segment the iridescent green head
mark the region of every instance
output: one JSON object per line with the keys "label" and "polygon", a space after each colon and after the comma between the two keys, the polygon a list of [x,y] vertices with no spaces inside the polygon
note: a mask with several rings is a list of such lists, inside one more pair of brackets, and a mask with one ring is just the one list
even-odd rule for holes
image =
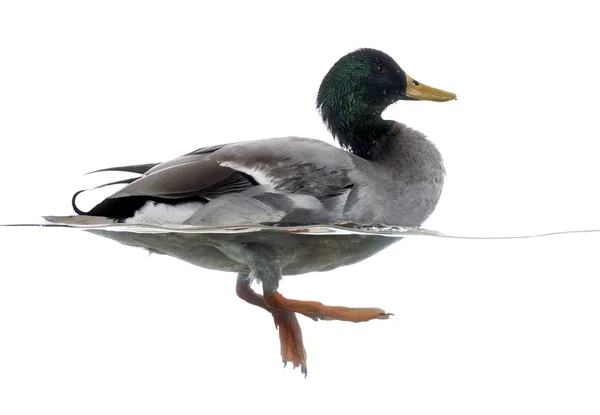
{"label": "iridescent green head", "polygon": [[360,49],[346,55],[337,61],[323,79],[317,97],[317,104],[324,122],[341,145],[359,156],[370,159],[373,142],[388,132],[391,124],[383,120],[380,115],[389,105],[399,100],[427,100],[441,102],[456,99],[455,94],[426,86],[408,76],[390,56],[378,50],[372,49]]}

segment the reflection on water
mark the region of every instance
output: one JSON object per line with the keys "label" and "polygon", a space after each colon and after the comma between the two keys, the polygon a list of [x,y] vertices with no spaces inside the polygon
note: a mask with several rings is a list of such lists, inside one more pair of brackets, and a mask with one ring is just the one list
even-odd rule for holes
{"label": "reflection on water", "polygon": [[160,226],[156,225],[104,224],[99,225],[54,223],[4,225],[14,227],[57,227],[83,230],[131,246],[144,248],[153,253],[167,255],[204,268],[229,272],[249,272],[249,265],[233,252],[239,250],[233,247],[261,246],[261,255],[281,264],[282,275],[291,275],[330,270],[362,261],[407,236],[420,236],[462,239],[522,239],[582,233],[600,232],[596,229],[551,232],[529,235],[495,236],[470,236],[452,235],[427,229],[381,225],[363,225],[348,223],[329,225],[289,226],[285,227],[265,224],[212,227],[205,227],[181,225]]}
{"label": "reflection on water", "polygon": [[4,225],[14,227],[55,227],[86,231],[131,246],[144,248],[153,253],[167,255],[204,268],[229,272],[249,272],[249,266],[237,253],[239,247],[260,247],[260,255],[281,265],[282,276],[331,270],[341,266],[354,264],[371,256],[407,236],[419,236],[461,239],[522,239],[571,234],[600,232],[596,229],[550,232],[532,235],[492,236],[470,236],[452,235],[427,229],[370,224],[364,225],[345,223],[330,225],[291,226],[284,227],[265,224],[212,227],[205,227],[181,225],[160,226],[156,225],[104,224],[98,225],[44,222],[40,223]]}

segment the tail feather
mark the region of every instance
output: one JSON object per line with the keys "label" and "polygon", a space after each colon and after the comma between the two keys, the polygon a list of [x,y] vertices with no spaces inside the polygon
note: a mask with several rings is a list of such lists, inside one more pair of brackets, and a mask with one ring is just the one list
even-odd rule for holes
{"label": "tail feather", "polygon": [[129,178],[100,185],[90,189],[86,189],[77,191],[72,197],[71,203],[74,210],[78,215],[86,215],[90,212],[85,212],[79,209],[76,204],[76,200],[79,194],[84,192],[101,188],[113,185],[122,184],[129,184],[138,179],[136,178]]}
{"label": "tail feather", "polygon": [[147,164],[134,165],[122,166],[114,167],[101,169],[86,173],[87,174],[91,174],[101,172],[107,172],[111,171],[126,172],[140,174],[145,174],[147,171],[161,163],[149,163]]}
{"label": "tail feather", "polygon": [[97,216],[77,215],[71,216],[45,216],[43,217],[46,221],[57,224],[70,225],[103,225],[114,224],[114,220],[104,217]]}

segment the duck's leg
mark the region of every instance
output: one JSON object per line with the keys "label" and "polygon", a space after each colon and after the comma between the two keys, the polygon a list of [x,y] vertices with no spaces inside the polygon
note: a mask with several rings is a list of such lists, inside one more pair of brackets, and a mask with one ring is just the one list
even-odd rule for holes
{"label": "duck's leg", "polygon": [[272,308],[266,305],[262,296],[254,292],[250,286],[250,281],[247,274],[240,273],[237,279],[236,292],[239,297],[250,304],[260,307],[271,313],[274,319],[275,325],[279,333],[281,349],[281,355],[283,360],[284,366],[291,362],[294,368],[301,366],[301,372],[306,376],[307,372],[306,356],[306,352],[304,348],[301,329],[296,317],[295,313]]}
{"label": "duck's leg", "polygon": [[274,309],[302,314],[314,320],[336,320],[356,322],[363,322],[375,319],[387,319],[392,315],[379,308],[353,308],[338,306],[328,306],[319,302],[288,299],[284,297],[277,291],[278,285],[278,281],[265,281],[263,278],[263,287],[264,301],[267,306]]}

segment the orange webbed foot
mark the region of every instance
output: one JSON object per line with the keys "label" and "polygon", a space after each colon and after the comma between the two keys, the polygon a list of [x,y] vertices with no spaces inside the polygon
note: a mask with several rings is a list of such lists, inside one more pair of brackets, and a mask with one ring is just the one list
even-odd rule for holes
{"label": "orange webbed foot", "polygon": [[260,307],[270,312],[274,319],[275,326],[279,332],[281,356],[285,367],[288,362],[293,364],[293,368],[300,367],[302,374],[307,375],[306,353],[303,342],[301,329],[296,317],[295,313],[274,309],[266,305],[262,296],[256,293],[250,288],[250,284],[248,279],[241,275],[238,279],[236,287],[236,292],[239,297],[250,304]]}
{"label": "orange webbed foot", "polygon": [[296,317],[295,313],[278,310],[272,311],[276,327],[279,331],[281,355],[285,368],[288,362],[292,363],[294,370],[297,366],[301,368],[301,372],[306,378],[307,374],[306,352],[303,343],[301,329]]}
{"label": "orange webbed foot", "polygon": [[270,307],[279,310],[300,313],[316,321],[321,320],[335,320],[357,322],[364,322],[376,319],[388,319],[393,313],[386,313],[383,309],[377,308],[355,308],[335,306],[327,306],[319,302],[288,299],[284,297],[276,291],[269,295],[264,295],[265,304]]}

